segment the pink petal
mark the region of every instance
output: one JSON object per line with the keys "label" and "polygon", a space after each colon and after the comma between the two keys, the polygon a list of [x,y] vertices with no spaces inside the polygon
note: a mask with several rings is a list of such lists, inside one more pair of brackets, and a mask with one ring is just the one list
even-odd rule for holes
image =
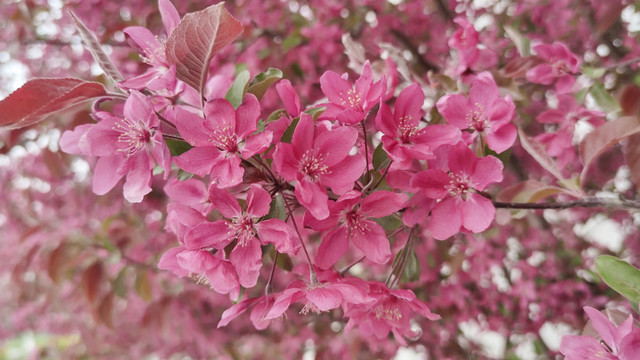
{"label": "pink petal", "polygon": [[333,71],[327,71],[321,76],[320,81],[322,91],[327,97],[330,102],[344,107],[346,103],[349,104],[347,97],[350,91],[353,92],[353,87],[349,82]]}
{"label": "pink petal", "polygon": [[294,154],[295,158],[301,158],[306,151],[313,148],[314,142],[314,122],[312,118],[306,113],[302,113],[294,131],[291,144],[293,146]]}
{"label": "pink petal", "polygon": [[87,134],[90,129],[96,125],[94,124],[84,124],[76,127],[71,131],[68,130],[63,133],[60,139],[59,144],[62,151],[68,153],[72,154],[85,155],[91,155],[91,145],[87,138]]}
{"label": "pink petal", "polygon": [[555,79],[552,68],[549,64],[540,64],[530,69],[526,72],[526,76],[527,80],[531,82],[546,85],[552,84]]}
{"label": "pink petal", "polygon": [[355,246],[362,251],[369,260],[379,264],[385,264],[391,257],[390,245],[383,228],[376,222],[369,220],[362,220],[363,225],[366,230],[362,232],[358,231],[353,231],[351,235],[351,239]]}
{"label": "pink petal", "polygon": [[428,145],[431,151],[432,151],[442,145],[455,145],[461,140],[461,133],[459,129],[451,125],[429,125],[419,132],[413,139],[414,143]]}
{"label": "pink petal", "polygon": [[158,0],[158,4],[160,12],[164,26],[167,36],[169,36],[177,26],[180,21],[180,16],[176,9],[173,5],[170,0]]}
{"label": "pink petal", "polygon": [[293,254],[301,247],[298,239],[294,237],[293,229],[280,219],[268,219],[255,224],[254,227],[262,244],[273,243],[277,251],[281,253]]}
{"label": "pink petal", "polygon": [[336,289],[329,287],[322,286],[318,286],[318,287],[307,290],[306,294],[306,298],[321,311],[326,311],[334,309],[340,306],[342,302],[342,294]]}
{"label": "pink petal", "polygon": [[158,125],[159,121],[155,113],[152,105],[145,95],[136,90],[131,90],[129,98],[126,100],[124,108],[124,114],[127,119],[134,122],[142,122],[146,125],[152,127]]}
{"label": "pink petal", "polygon": [[259,298],[250,298],[241,301],[241,302],[232,306],[226,310],[222,313],[221,318],[217,326],[218,329],[227,325],[233,320],[239,316],[245,313]]}
{"label": "pink petal", "polygon": [[317,183],[309,181],[303,178],[304,179],[299,180],[295,189],[296,198],[300,204],[310,211],[315,218],[322,220],[329,216],[328,201],[328,196],[324,187]]}
{"label": "pink petal", "polygon": [[247,211],[248,215],[254,218],[259,218],[267,215],[270,209],[271,197],[264,189],[257,185],[252,185],[248,193],[247,198]]}
{"label": "pink petal", "polygon": [[599,311],[594,308],[587,306],[582,307],[589,317],[591,321],[593,327],[607,345],[617,353],[618,348],[615,339],[616,330],[616,326],[603,314]]}
{"label": "pink petal", "polygon": [[499,159],[493,156],[486,156],[486,157],[478,159],[470,176],[470,185],[477,190],[483,191],[489,184],[501,182],[503,178],[503,164]]}
{"label": "pink petal", "polygon": [[194,250],[210,248],[222,249],[230,243],[236,236],[236,232],[230,227],[230,223],[224,220],[220,220],[215,222],[206,222],[198,224],[186,233],[184,241],[185,247],[190,250]]}
{"label": "pink petal", "polygon": [[262,265],[262,251],[259,242],[255,239],[250,241],[244,246],[238,244],[231,253],[229,259],[237,272],[240,285],[246,288],[251,288],[256,285]]}
{"label": "pink petal", "polygon": [[257,130],[257,123],[260,116],[260,104],[255,95],[248,93],[243,102],[236,111],[236,123],[235,132],[239,139],[243,139]]}
{"label": "pink petal", "polygon": [[363,173],[366,165],[364,157],[360,155],[356,155],[354,156],[348,156],[343,160],[330,168],[330,173],[320,176],[320,179],[323,185],[329,186],[336,194],[340,195],[353,188],[354,184]]}
{"label": "pink petal", "polygon": [[300,114],[301,110],[301,106],[300,99],[295,91],[292,86],[289,80],[283,79],[276,84],[276,89],[283,103],[288,114],[292,117],[296,117]]}
{"label": "pink petal", "polygon": [[203,177],[211,173],[213,165],[222,158],[223,155],[221,151],[212,146],[210,147],[195,147],[177,157],[174,158],[176,165],[183,170],[197,175]]}
{"label": "pink petal", "polygon": [[158,131],[153,135],[152,140],[153,144],[151,148],[151,151],[153,158],[156,162],[164,171],[164,179],[167,179],[171,170],[171,157],[169,149],[164,141],[162,133]]}
{"label": "pink petal", "polygon": [[274,168],[278,174],[282,176],[285,180],[290,181],[294,181],[298,172],[300,162],[298,158],[294,155],[294,148],[291,144],[283,143],[279,143],[276,147],[276,149],[273,155],[273,162]]}
{"label": "pink petal", "polygon": [[467,175],[471,174],[478,159],[478,158],[472,150],[460,142],[458,145],[449,147],[448,162],[450,171],[454,173],[461,173]]}
{"label": "pink petal", "polygon": [[416,125],[419,123],[422,113],[422,105],[423,107],[425,97],[423,92],[419,85],[414,83],[405,88],[398,96],[395,104],[394,115],[395,120],[398,124],[402,123],[406,125]]}
{"label": "pink petal", "polygon": [[273,305],[270,310],[264,318],[266,320],[273,319],[280,316],[287,310],[291,303],[298,300],[304,296],[303,292],[298,288],[290,288],[283,291],[276,299]]}
{"label": "pink petal", "polygon": [[206,271],[206,275],[212,288],[218,293],[225,294],[237,291],[240,285],[239,286],[237,275],[233,266],[229,261],[219,261],[216,267]]}
{"label": "pink petal", "polygon": [[431,216],[429,224],[429,229],[433,237],[439,240],[444,240],[459,232],[462,225],[462,200],[457,198],[448,198],[441,201],[435,205],[431,212]]}
{"label": "pink petal", "polygon": [[394,138],[397,136],[398,130],[398,125],[395,120],[393,115],[389,107],[385,102],[381,102],[380,107],[375,119],[376,126],[381,132],[389,137]]}
{"label": "pink petal", "polygon": [[434,199],[440,199],[445,197],[449,194],[445,186],[448,186],[451,179],[444,171],[436,169],[432,169],[420,172],[411,178],[411,187],[420,189],[426,197]]}
{"label": "pink petal", "polygon": [[255,135],[248,137],[245,143],[243,148],[240,149],[242,158],[247,159],[257,154],[262,153],[268,149],[272,142],[273,138],[273,134],[270,130],[265,130],[265,131]]}
{"label": "pink petal", "polygon": [[239,156],[227,154],[229,156],[219,158],[218,161],[214,162],[211,173],[212,182],[216,183],[221,188],[228,188],[239,184],[243,181],[244,169],[240,166],[241,161]]}
{"label": "pink petal", "polygon": [[234,108],[226,99],[215,99],[207,101],[204,108],[205,120],[205,126],[208,130],[207,133],[212,133],[216,131],[220,131],[223,129],[232,129],[231,133],[235,133],[236,125],[236,113]]}
{"label": "pink petal", "polygon": [[204,119],[201,117],[195,114],[177,107],[173,107],[172,110],[165,110],[165,116],[174,122],[181,136],[190,144],[194,146],[213,146],[210,136],[211,136],[211,131],[204,126]]}
{"label": "pink petal", "polygon": [[119,154],[117,155],[100,157],[97,162],[94,171],[92,191],[98,195],[103,195],[110,191],[126,173],[127,169],[125,158]]}
{"label": "pink petal", "polygon": [[509,95],[504,98],[496,98],[492,105],[489,108],[485,109],[487,115],[491,123],[491,126],[495,126],[497,124],[501,124],[508,123],[513,117],[515,113],[515,105],[511,99]]}
{"label": "pink petal", "polygon": [[126,176],[126,180],[123,189],[123,194],[126,200],[133,203],[141,202],[144,196],[150,192],[151,192],[152,168],[151,160],[146,153],[137,153],[128,159],[129,170]]}
{"label": "pink petal", "polygon": [[562,337],[562,339],[559,350],[565,356],[565,360],[584,360],[591,359],[618,360],[618,357],[610,353],[594,338],[588,336],[566,335]]}
{"label": "pink petal", "polygon": [[495,100],[499,98],[499,90],[490,72],[481,72],[473,81],[469,94],[469,104],[480,104],[486,111],[490,110]]}
{"label": "pink petal", "polygon": [[323,236],[321,243],[314,261],[317,266],[322,269],[327,269],[334,265],[344,254],[348,249],[348,231],[346,226],[342,225]]}
{"label": "pink petal", "polygon": [[189,275],[189,271],[182,268],[178,263],[177,257],[181,252],[185,251],[185,247],[180,246],[169,249],[165,252],[160,259],[158,264],[158,268],[171,271],[174,275],[181,276],[185,276]]}
{"label": "pink petal", "polygon": [[209,199],[213,205],[213,207],[221,213],[225,217],[229,219],[235,218],[239,218],[242,214],[242,210],[236,198],[231,195],[228,191],[221,189],[217,188],[214,184],[209,187]]}
{"label": "pink petal", "polygon": [[490,200],[478,194],[471,193],[467,195],[467,199],[462,202],[462,222],[464,227],[473,232],[481,232],[487,229],[492,222],[495,216],[495,208]]}
{"label": "pink petal", "polygon": [[640,329],[636,329],[625,337],[621,341],[618,354],[620,360],[633,360],[640,359]]}
{"label": "pink petal", "polygon": [[363,199],[361,207],[361,211],[369,217],[378,218],[390,215],[400,210],[405,207],[409,197],[408,195],[400,193],[395,193],[387,191],[375,191]]}
{"label": "pink petal", "polygon": [[315,139],[315,144],[317,156],[321,157],[324,165],[332,166],[338,163],[348,156],[358,137],[358,132],[354,127],[343,126],[321,134]]}
{"label": "pink petal", "polygon": [[201,205],[208,197],[207,191],[202,181],[193,178],[182,181],[180,181],[176,178],[171,178],[164,187],[164,191],[171,200],[196,208]]}
{"label": "pink petal", "polygon": [[499,128],[496,132],[491,132],[487,133],[485,138],[487,142],[488,147],[494,151],[499,154],[503,152],[512,147],[514,143],[517,136],[517,131],[515,125],[509,123]]}
{"label": "pink petal", "polygon": [[186,250],[181,252],[176,256],[178,264],[187,271],[195,273],[202,273],[212,269],[219,265],[220,260],[209,253],[209,252],[201,250]]}
{"label": "pink petal", "polygon": [[164,54],[164,49],[160,44],[155,36],[146,28],[138,26],[124,28],[124,33],[130,37],[134,44],[136,46],[144,53],[144,57],[148,59],[150,64],[154,66],[163,65],[167,63]]}
{"label": "pink petal", "polygon": [[448,123],[461,129],[465,129],[470,126],[470,122],[466,117],[467,114],[471,109],[465,96],[458,94],[453,95],[446,95],[439,99],[436,106],[441,115],[446,119]]}
{"label": "pink petal", "polygon": [[267,328],[270,323],[270,320],[265,320],[265,316],[267,315],[268,311],[272,306],[274,302],[273,296],[263,296],[255,305],[250,315],[250,319],[254,326],[258,330],[263,330]]}

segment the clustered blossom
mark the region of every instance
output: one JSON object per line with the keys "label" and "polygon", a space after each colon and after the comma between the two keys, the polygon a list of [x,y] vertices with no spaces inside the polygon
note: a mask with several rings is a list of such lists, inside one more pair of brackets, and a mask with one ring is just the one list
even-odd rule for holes
{"label": "clustered blossom", "polygon": [[[36,243],[21,262],[10,262],[14,278],[33,262],[46,269],[53,282],[69,269],[55,270],[68,260],[82,270],[81,282],[93,316],[111,327],[109,316],[124,308],[122,289],[130,284],[139,301],[147,302],[142,319],[152,329],[166,317],[162,332],[171,333],[172,322],[185,323],[196,349],[185,350],[191,358],[224,357],[227,347],[211,351],[211,337],[250,348],[256,339],[229,334],[281,337],[281,349],[308,347],[322,356],[392,357],[399,345],[425,344],[430,358],[484,357],[480,349],[461,332],[461,322],[515,337],[539,334],[543,325],[560,321],[574,328],[583,322],[578,302],[604,307],[603,284],[589,279],[592,254],[607,251],[578,231],[599,215],[623,226],[626,245],[638,239],[631,213],[589,208],[540,213],[537,209],[574,204],[603,189],[620,195],[622,203],[633,203],[638,180],[637,129],[616,127],[618,113],[630,114],[625,125],[632,125],[638,110],[628,102],[638,91],[633,84],[610,99],[597,92],[601,79],[608,93],[633,78],[638,55],[637,38],[611,25],[610,17],[622,8],[594,1],[579,4],[566,0],[536,5],[529,1],[511,3],[502,18],[459,1],[432,4],[414,0],[383,4],[365,0],[361,11],[351,4],[275,2],[268,11],[259,0],[216,6],[179,18],[192,4],[158,0],[158,9],[142,6],[149,28],[134,20],[107,28],[105,34],[124,35],[135,50],[125,56],[117,46],[112,55],[124,77],[103,66],[109,85],[87,82],[49,91],[56,100],[26,114],[4,111],[19,122],[95,98],[90,121],[62,134],[60,149],[93,159],[93,192],[107,196],[124,177],[124,202],[101,214],[101,224],[83,215],[72,221],[105,233],[77,241],[103,249],[102,259],[83,260],[75,252],[79,244],[56,245],[31,241],[31,230],[41,239],[52,226],[34,227],[32,218],[53,216],[42,193],[31,197],[35,204],[22,214],[15,194],[0,194],[8,210],[0,210],[0,222],[27,243]],[[559,350],[567,359],[598,358],[630,360],[640,357],[638,332],[631,317],[616,326],[594,308],[584,307],[598,336],[565,336]],[[127,206],[147,213],[125,218],[139,230],[154,223],[154,230],[142,236],[117,228]],[[72,166],[46,151],[42,163],[53,176]],[[587,80],[580,70],[583,61],[607,76]],[[596,157],[620,143],[605,166],[590,166]],[[611,58],[602,57],[596,43],[611,36]],[[0,173],[9,189],[32,180]],[[573,5],[590,15],[588,21],[574,16]],[[112,262],[114,258],[129,262],[135,272]],[[67,242],[76,235],[70,230],[61,232]],[[139,303],[127,307],[128,312],[141,312]],[[580,125],[591,131],[585,143]],[[15,138],[0,139],[1,150]],[[68,183],[55,194],[70,194]],[[36,103],[39,91],[24,97]],[[352,72],[345,72],[345,51]],[[36,178],[43,171],[36,169],[27,175]],[[565,23],[576,23],[575,35]],[[625,250],[634,262],[636,252]],[[267,345],[262,356],[272,356]],[[563,20],[554,27],[549,19]]]}

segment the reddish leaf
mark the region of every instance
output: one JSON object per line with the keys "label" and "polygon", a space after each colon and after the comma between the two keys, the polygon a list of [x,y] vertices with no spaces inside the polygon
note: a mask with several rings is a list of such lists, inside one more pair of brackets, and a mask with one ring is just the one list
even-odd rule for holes
{"label": "reddish leaf", "polygon": [[113,310],[114,296],[113,292],[109,292],[103,298],[95,311],[94,315],[97,321],[101,323],[110,328],[113,328]]}
{"label": "reddish leaf", "polygon": [[191,86],[202,94],[206,83],[210,60],[220,49],[229,44],[243,32],[243,25],[226,11],[223,3],[218,3],[203,10],[185,15],[176,28],[171,34],[166,44],[166,57],[169,63],[176,66],[176,77]]}
{"label": "reddish leaf", "polygon": [[640,112],[640,101],[637,100],[640,98],[640,87],[630,84],[624,87],[621,92],[619,102],[622,109],[624,115],[634,115]]}
{"label": "reddish leaf", "polygon": [[627,165],[629,168],[631,181],[636,185],[636,187],[640,188],[640,134],[636,134],[629,137],[624,150],[625,152]]}
{"label": "reddish leaf", "polygon": [[97,297],[101,282],[102,282],[104,274],[102,266],[100,262],[96,262],[88,268],[82,275],[82,287],[89,302],[94,305]]}
{"label": "reddish leaf", "polygon": [[539,57],[535,56],[528,56],[514,59],[504,66],[501,70],[504,76],[510,78],[522,78],[526,76],[526,72],[530,69],[543,62]]}
{"label": "reddish leaf", "polygon": [[577,195],[565,189],[556,186],[550,185],[534,180],[528,180],[512,185],[500,191],[496,197],[496,200],[506,202],[513,202],[534,203],[547,197],[562,193],[569,195],[574,196]]}
{"label": "reddish leaf", "polygon": [[626,116],[606,123],[585,136],[579,146],[580,157],[584,165],[584,167],[580,176],[581,184],[584,184],[584,179],[590,166],[594,160],[606,150],[623,139],[635,134],[640,133],[640,120],[634,116]]}
{"label": "reddish leaf", "polygon": [[138,294],[143,300],[149,302],[152,298],[152,288],[149,277],[148,273],[145,271],[139,271],[136,277],[135,284],[135,289]]}
{"label": "reddish leaf", "polygon": [[96,38],[92,31],[88,29],[84,23],[70,10],[70,13],[76,23],[76,27],[82,38],[85,45],[106,75],[116,82],[120,82],[124,79],[109,57],[103,50],[100,43]]}
{"label": "reddish leaf", "polygon": [[34,124],[57,112],[81,103],[107,94],[102,84],[70,78],[63,78],[59,79],[35,79],[29,81],[0,102],[0,129],[16,129]]}
{"label": "reddish leaf", "polygon": [[551,157],[545,150],[543,145],[534,139],[529,137],[520,130],[522,129],[518,129],[518,131],[520,142],[523,147],[543,168],[549,172],[561,182],[566,183],[566,179],[562,175],[557,166],[555,162]]}
{"label": "reddish leaf", "polygon": [[67,264],[68,266],[67,251],[67,247],[66,243],[62,243],[62,244],[52,251],[49,258],[49,262],[47,268],[48,275],[52,279],[54,283],[59,284],[61,276],[62,271]]}

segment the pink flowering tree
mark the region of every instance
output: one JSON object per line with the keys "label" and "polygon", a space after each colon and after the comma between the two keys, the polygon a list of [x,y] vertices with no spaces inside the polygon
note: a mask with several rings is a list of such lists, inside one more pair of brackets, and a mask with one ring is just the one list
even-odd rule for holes
{"label": "pink flowering tree", "polygon": [[356,1],[232,1],[210,5],[201,1],[139,0],[91,2],[66,0],[15,2],[1,6],[0,61],[0,175],[3,185],[0,212],[0,270],[1,358],[117,358],[176,357],[233,359],[312,358],[400,358],[408,353],[430,359],[639,358],[640,246],[639,218],[640,158],[640,48],[637,6],[628,1],[476,2],[452,0]]}

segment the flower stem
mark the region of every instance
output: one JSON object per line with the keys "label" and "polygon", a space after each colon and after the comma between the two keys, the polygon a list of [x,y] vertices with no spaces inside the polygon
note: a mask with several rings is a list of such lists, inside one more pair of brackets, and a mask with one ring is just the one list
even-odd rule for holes
{"label": "flower stem", "polygon": [[605,198],[592,197],[579,200],[565,202],[543,203],[525,203],[492,201],[495,208],[518,209],[565,209],[577,207],[591,208],[592,207],[631,209],[640,209],[640,201],[625,199]]}
{"label": "flower stem", "polygon": [[279,252],[276,250],[273,262],[273,264],[268,281],[265,287],[265,295],[270,295],[272,288],[272,282],[277,264],[277,263]]}
{"label": "flower stem", "polygon": [[303,240],[296,221],[292,211],[289,203],[283,193],[281,192],[283,197],[283,201],[287,209],[288,215],[291,219],[295,230],[297,234],[308,263],[310,272],[310,281],[312,285],[318,283],[317,276],[313,268],[312,262],[309,255],[306,247]]}

